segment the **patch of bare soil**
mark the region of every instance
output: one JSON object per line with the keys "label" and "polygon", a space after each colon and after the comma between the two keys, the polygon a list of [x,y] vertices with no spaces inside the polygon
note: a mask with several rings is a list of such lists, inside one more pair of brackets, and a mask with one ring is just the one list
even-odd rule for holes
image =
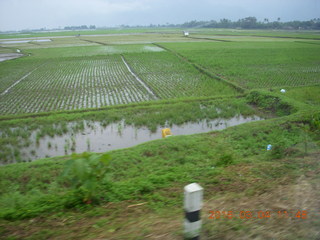
{"label": "patch of bare soil", "polygon": [[[204,223],[202,239],[270,239],[284,240],[297,239],[320,240],[320,186],[319,169],[314,169],[314,171],[310,171],[301,176],[294,182],[288,183],[283,185],[275,186],[271,190],[260,195],[248,196],[244,194],[231,194],[215,199],[208,200],[204,205],[203,212],[203,221]],[[311,157],[319,159],[316,155]],[[219,213],[215,212],[220,211],[220,218],[218,218]],[[215,211],[214,215],[209,211]],[[232,211],[232,214],[228,211]]]}

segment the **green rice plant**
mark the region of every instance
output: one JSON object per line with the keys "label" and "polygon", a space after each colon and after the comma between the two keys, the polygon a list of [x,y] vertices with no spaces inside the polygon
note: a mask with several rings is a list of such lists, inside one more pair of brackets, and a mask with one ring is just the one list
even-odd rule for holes
{"label": "green rice plant", "polygon": [[117,131],[120,136],[122,135],[123,127],[123,122],[119,122],[117,125]]}
{"label": "green rice plant", "polygon": [[76,141],[74,136],[72,136],[70,142],[71,140],[71,147],[70,149],[73,153],[75,151],[76,147]]}
{"label": "green rice plant", "polygon": [[91,146],[90,142],[90,138],[87,138],[86,142],[87,146],[87,151],[90,151]]}
{"label": "green rice plant", "polygon": [[146,84],[152,88],[156,95],[162,98],[173,98],[197,96],[230,95],[234,95],[238,92],[224,83],[211,78],[200,72],[191,65],[186,63],[174,55],[168,52],[159,52],[155,53],[126,54],[125,57],[128,62],[133,69]]}
{"label": "green rice plant", "polygon": [[64,150],[65,154],[67,154],[69,149],[70,149],[70,143],[68,139],[66,139],[65,142],[64,146]]}
{"label": "green rice plant", "polygon": [[264,88],[269,88],[285,86],[302,86],[319,84],[319,57],[320,51],[318,45],[297,43],[289,41],[268,41],[254,42],[248,41],[223,43],[225,42],[163,43],[160,44],[169,49],[178,53],[192,62],[197,64],[206,70],[220,78],[247,89]]}

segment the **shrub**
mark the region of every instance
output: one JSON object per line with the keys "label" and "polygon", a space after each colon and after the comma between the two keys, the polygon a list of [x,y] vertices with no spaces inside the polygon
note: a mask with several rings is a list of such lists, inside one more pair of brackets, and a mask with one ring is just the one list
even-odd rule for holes
{"label": "shrub", "polygon": [[71,159],[66,162],[62,176],[63,182],[67,185],[71,187],[72,191],[71,190],[72,195],[86,203],[90,203],[94,200],[98,200],[97,196],[98,190],[100,186],[106,179],[106,174],[109,170],[108,165],[111,158],[109,154],[101,154],[103,155],[95,154],[84,153],[80,155],[73,154]]}

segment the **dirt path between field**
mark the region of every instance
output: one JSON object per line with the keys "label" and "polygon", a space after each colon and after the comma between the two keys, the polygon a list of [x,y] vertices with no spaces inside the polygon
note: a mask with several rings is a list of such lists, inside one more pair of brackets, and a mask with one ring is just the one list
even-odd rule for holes
{"label": "dirt path between field", "polygon": [[0,94],[0,96],[2,96],[8,93],[11,88],[12,88],[26,78],[35,71],[39,68],[45,64],[43,64],[39,66],[25,75],[14,83],[8,88],[3,92]]}
{"label": "dirt path between field", "polygon": [[158,98],[151,88],[149,88],[147,84],[136,75],[128,64],[123,56],[121,55],[122,60],[125,65],[130,73],[131,73],[133,77],[134,76],[137,81],[143,86],[152,97],[155,100],[159,99]]}

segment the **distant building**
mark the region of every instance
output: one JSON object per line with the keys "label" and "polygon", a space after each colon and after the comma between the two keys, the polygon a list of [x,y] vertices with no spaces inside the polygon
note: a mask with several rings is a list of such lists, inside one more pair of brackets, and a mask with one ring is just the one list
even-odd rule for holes
{"label": "distant building", "polygon": [[184,36],[187,36],[185,37],[189,36],[189,32],[187,31],[183,31]]}

